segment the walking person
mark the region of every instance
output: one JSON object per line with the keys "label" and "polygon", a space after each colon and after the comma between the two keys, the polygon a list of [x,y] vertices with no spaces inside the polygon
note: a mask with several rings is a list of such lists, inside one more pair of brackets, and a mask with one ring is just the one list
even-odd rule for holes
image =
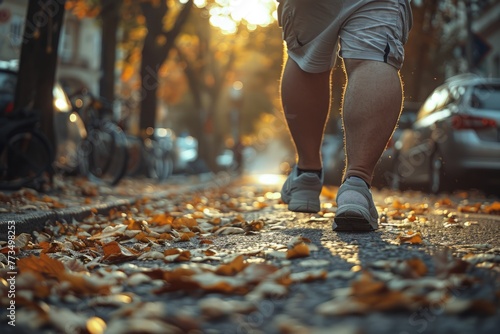
{"label": "walking person", "polygon": [[402,109],[403,91],[399,71],[403,63],[404,49],[412,23],[410,0],[278,0],[278,16],[288,54],[281,81],[281,98],[287,124],[297,152],[297,162],[284,184],[280,195],[290,211],[315,213],[320,210],[320,195],[323,183],[323,175],[320,149],[330,108],[331,92],[330,80],[331,72],[338,54],[342,60],[347,82],[343,97],[342,116],[346,162],[342,184],[336,196],[337,208],[333,229],[337,231],[370,231],[378,228],[378,214],[373,201],[370,189],[374,168],[395,128]]}

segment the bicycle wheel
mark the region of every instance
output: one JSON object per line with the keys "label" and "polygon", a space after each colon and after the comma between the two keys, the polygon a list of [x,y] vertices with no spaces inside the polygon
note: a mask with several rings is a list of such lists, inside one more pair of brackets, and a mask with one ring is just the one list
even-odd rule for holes
{"label": "bicycle wheel", "polygon": [[126,174],[128,176],[135,176],[139,175],[144,167],[144,162],[143,145],[142,140],[135,136],[127,135],[128,159]]}
{"label": "bicycle wheel", "polygon": [[125,174],[128,160],[127,143],[126,137],[122,130],[115,124],[110,122],[102,122],[98,128],[90,129],[88,132],[87,138],[83,141],[79,151],[81,172],[94,182],[103,182],[110,185],[116,185],[122,178]]}
{"label": "bicycle wheel", "polygon": [[164,181],[172,175],[173,171],[173,160],[172,156],[169,152],[162,148],[158,142],[154,140],[150,140],[145,146],[144,150],[146,157],[148,177],[161,181]]}
{"label": "bicycle wheel", "polygon": [[51,171],[54,155],[52,147],[48,139],[41,133],[34,131],[29,132],[22,132],[12,135],[5,146],[0,153],[0,189],[11,190],[15,190],[24,187],[40,188],[45,181],[44,174]]}

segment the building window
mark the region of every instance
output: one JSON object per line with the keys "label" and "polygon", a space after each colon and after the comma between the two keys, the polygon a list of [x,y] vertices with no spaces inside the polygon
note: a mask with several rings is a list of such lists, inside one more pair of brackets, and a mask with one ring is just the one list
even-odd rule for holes
{"label": "building window", "polygon": [[64,63],[69,63],[74,61],[75,49],[75,43],[74,43],[76,36],[77,30],[76,25],[77,23],[73,21],[67,20],[63,26],[61,33],[60,48],[59,50],[61,59]]}
{"label": "building window", "polygon": [[11,19],[10,26],[10,41],[12,46],[17,47],[21,46],[23,38],[24,24],[24,18],[21,16],[17,15],[13,15]]}

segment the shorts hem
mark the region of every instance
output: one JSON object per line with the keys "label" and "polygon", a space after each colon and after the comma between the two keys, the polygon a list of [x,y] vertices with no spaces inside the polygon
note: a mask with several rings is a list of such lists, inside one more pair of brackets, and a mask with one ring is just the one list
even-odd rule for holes
{"label": "shorts hem", "polygon": [[342,55],[341,58],[346,59],[347,59],[369,60],[383,62],[388,64],[394,67],[398,70],[400,70],[402,66],[402,65],[403,64],[396,60],[389,57],[385,62],[383,57],[381,57],[379,53],[364,53],[361,55],[357,53],[342,51]]}
{"label": "shorts hem", "polygon": [[335,63],[335,61],[333,61],[329,64],[317,65],[312,64],[308,60],[301,56],[297,55],[290,51],[288,53],[288,57],[292,59],[302,70],[308,73],[322,73],[330,70],[334,67]]}

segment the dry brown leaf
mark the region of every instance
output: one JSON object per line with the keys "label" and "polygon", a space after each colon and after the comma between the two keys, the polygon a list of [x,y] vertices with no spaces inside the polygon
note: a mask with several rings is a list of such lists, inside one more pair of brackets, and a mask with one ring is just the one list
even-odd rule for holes
{"label": "dry brown leaf", "polygon": [[180,241],[190,241],[191,239],[196,237],[196,235],[195,233],[190,231],[191,232],[187,232],[181,233],[180,237]]}
{"label": "dry brown leaf", "polygon": [[244,261],[244,257],[241,255],[239,255],[229,263],[220,265],[215,272],[216,274],[226,276],[233,276],[242,271],[247,265]]}
{"label": "dry brown leaf", "polygon": [[64,272],[65,268],[63,263],[55,259],[50,258],[47,254],[40,254],[40,257],[32,256],[25,258],[19,259],[17,263],[20,272],[31,272],[41,279],[46,278],[54,278],[59,279]]}
{"label": "dry brown leaf", "polygon": [[191,230],[193,228],[198,226],[197,220],[193,218],[183,217],[178,217],[174,219],[172,223],[172,227],[177,230],[179,230],[183,228],[187,228]]}
{"label": "dry brown leaf", "polygon": [[40,254],[40,257],[32,256],[18,260],[18,267],[21,273],[25,273],[29,272],[35,275],[39,281],[44,281],[49,278],[53,278],[60,282],[69,282],[69,287],[74,293],[83,295],[99,293],[106,294],[109,292],[109,286],[102,282],[91,279],[84,274],[68,272],[63,263],[58,260],[50,258],[47,254]]}
{"label": "dry brown leaf", "polygon": [[422,236],[420,232],[415,232],[411,230],[404,233],[400,233],[397,238],[397,239],[400,244],[404,243],[411,244],[422,244],[423,240]]}
{"label": "dry brown leaf", "polygon": [[127,248],[115,241],[112,241],[102,246],[104,254],[102,261],[104,263],[119,263],[131,260],[137,258],[138,254],[133,250]]}
{"label": "dry brown leaf", "polygon": [[323,186],[321,192],[321,196],[325,197],[329,199],[335,199],[338,191],[338,187],[335,187]]}
{"label": "dry brown leaf", "polygon": [[294,273],[290,275],[290,279],[294,282],[310,282],[318,280],[325,280],[327,277],[327,271],[323,270],[315,270],[313,271],[307,271],[296,273]]}
{"label": "dry brown leaf", "polygon": [[414,278],[422,277],[426,275],[428,271],[426,264],[420,259],[419,258],[415,258],[413,259],[409,259],[404,262],[407,266],[409,270],[404,272],[407,274],[403,276],[407,277]]}
{"label": "dry brown leaf", "polygon": [[220,235],[239,234],[244,234],[245,232],[245,230],[241,228],[237,227],[227,226],[229,227],[223,227],[219,229],[216,230],[214,234],[216,235]]}
{"label": "dry brown leaf", "polygon": [[437,201],[436,202],[434,206],[437,208],[442,207],[453,207],[453,202],[448,198],[443,198],[445,199],[440,199]]}
{"label": "dry brown leaf", "polygon": [[493,214],[497,215],[500,214],[500,202],[498,201],[497,201],[493,203],[484,207],[482,211],[488,214]]}
{"label": "dry brown leaf", "polygon": [[351,283],[352,297],[355,301],[369,307],[362,309],[373,311],[385,311],[407,309],[411,308],[414,304],[411,298],[400,291],[390,290],[384,282],[375,280],[371,274],[367,272],[364,272],[360,279]]}
{"label": "dry brown leaf", "polygon": [[406,210],[410,208],[410,204],[408,203],[402,203],[399,199],[395,199],[392,205],[394,209],[401,210]]}
{"label": "dry brown leaf", "polygon": [[246,228],[247,232],[250,231],[259,231],[263,229],[265,225],[264,221],[262,220],[256,220],[249,222]]}
{"label": "dry brown leaf", "polygon": [[444,278],[448,277],[453,274],[462,274],[466,272],[469,268],[471,264],[466,261],[456,258],[452,254],[451,249],[445,249],[441,251],[436,253],[433,259],[435,264],[436,277]]}
{"label": "dry brown leaf", "polygon": [[165,257],[162,252],[156,251],[150,251],[142,254],[137,258],[140,260],[150,260],[165,259]]}
{"label": "dry brown leaf", "polygon": [[469,205],[459,206],[458,209],[459,212],[466,213],[477,213],[480,211],[481,207],[481,203],[475,203],[477,204]]}
{"label": "dry brown leaf", "polygon": [[287,250],[286,254],[286,258],[289,259],[293,259],[297,258],[308,257],[310,254],[310,250],[307,244],[303,243],[298,243],[300,244],[296,244],[293,248]]}
{"label": "dry brown leaf", "polygon": [[144,228],[144,223],[143,221],[139,221],[137,220],[131,219],[128,224],[127,229],[130,230],[143,230]]}
{"label": "dry brown leaf", "polygon": [[22,233],[15,237],[15,247],[19,248],[20,249],[25,249],[30,243],[31,239],[32,239],[30,234],[26,233]]}
{"label": "dry brown leaf", "polygon": [[300,236],[296,236],[290,240],[287,245],[288,248],[291,249],[297,245],[301,243],[311,243],[311,240],[307,238]]}
{"label": "dry brown leaf", "polygon": [[158,225],[167,225],[167,224],[171,225],[174,220],[174,217],[168,214],[164,213],[162,214],[155,215],[150,219],[149,223],[153,225],[155,224]]}
{"label": "dry brown leaf", "polygon": [[174,255],[179,254],[183,251],[182,249],[178,248],[169,248],[171,249],[166,249],[163,254],[166,256]]}
{"label": "dry brown leaf", "polygon": [[128,226],[127,225],[119,224],[121,225],[112,226],[108,226],[102,230],[102,232],[96,234],[88,238],[88,240],[97,240],[101,239],[114,237],[123,236],[125,231],[126,231]]}

